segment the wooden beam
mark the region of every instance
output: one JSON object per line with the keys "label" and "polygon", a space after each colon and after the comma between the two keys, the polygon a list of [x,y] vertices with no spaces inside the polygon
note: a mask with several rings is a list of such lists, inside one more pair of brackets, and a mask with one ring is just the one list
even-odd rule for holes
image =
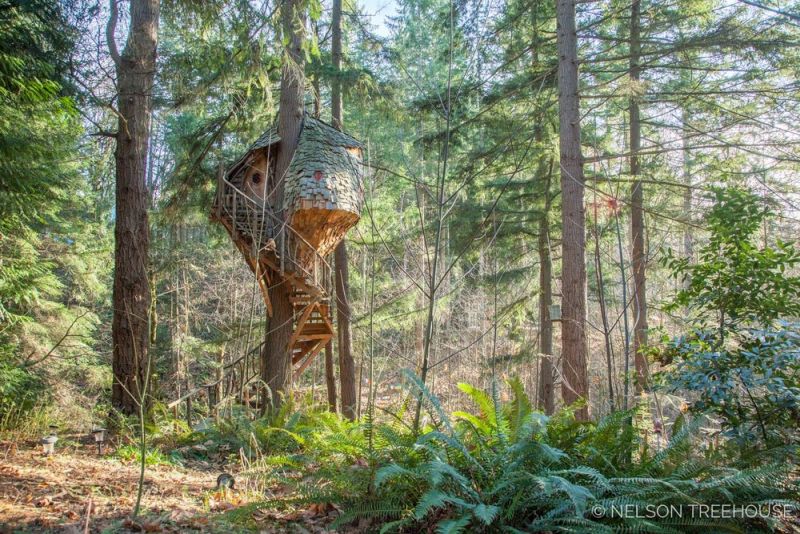
{"label": "wooden beam", "polygon": [[318,333],[316,334],[300,334],[299,338],[303,341],[309,340],[322,339],[326,341],[333,337],[331,333]]}
{"label": "wooden beam", "polygon": [[303,326],[308,319],[312,312],[314,307],[315,307],[315,303],[314,303],[306,307],[296,325],[293,332],[288,345],[290,352],[297,341]]}
{"label": "wooden beam", "polygon": [[305,361],[301,365],[295,372],[293,376],[293,380],[297,380],[303,372],[312,362],[315,357],[325,345],[328,342],[319,342],[309,354]]}

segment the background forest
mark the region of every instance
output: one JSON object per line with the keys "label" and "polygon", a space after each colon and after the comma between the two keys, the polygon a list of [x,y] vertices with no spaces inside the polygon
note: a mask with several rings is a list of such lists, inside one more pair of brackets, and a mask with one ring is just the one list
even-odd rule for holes
{"label": "background forest", "polygon": [[[437,531],[609,532],[629,528],[648,532],[731,531],[795,531],[798,493],[797,447],[800,443],[800,162],[800,3],[768,0],[395,0],[385,3],[344,1],[0,0],[0,436],[3,444],[0,525],[36,531],[86,525],[86,529],[246,530]],[[284,120],[293,79],[301,110],[363,142],[362,218],[329,260],[332,318],[338,334],[297,378],[274,383],[276,319],[270,320],[257,280],[222,226],[210,219],[219,178],[271,124]],[[136,466],[127,503],[102,511],[99,496],[73,503],[74,512],[9,505],[19,466],[46,460],[15,450],[37,445],[53,424],[66,462],[88,462],[92,430],[105,426],[112,433],[100,462]],[[645,517],[608,513],[615,505],[757,504],[757,517]],[[146,481],[148,469],[176,469],[202,480],[191,514],[176,516]],[[229,488],[213,479],[224,470],[238,483]]]}

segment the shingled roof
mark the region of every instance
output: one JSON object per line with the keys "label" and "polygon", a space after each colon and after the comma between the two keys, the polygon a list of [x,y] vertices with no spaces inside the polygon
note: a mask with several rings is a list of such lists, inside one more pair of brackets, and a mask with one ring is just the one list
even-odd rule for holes
{"label": "shingled roof", "polygon": [[277,123],[275,123],[252,143],[248,149],[230,166],[227,175],[230,180],[240,171],[241,167],[247,160],[249,155],[256,150],[262,149],[280,142],[281,138],[278,134],[278,130]]}
{"label": "shingled roof", "polygon": [[294,155],[285,180],[284,201],[284,209],[292,210],[298,199],[313,199],[317,201],[324,201],[329,209],[340,209],[360,213],[363,197],[361,186],[363,171],[360,150],[364,147],[358,140],[336,129],[322,121],[306,115],[302,127],[297,149]]}
{"label": "shingled roof", "polygon": [[[319,142],[329,147],[337,147],[363,148],[363,144],[349,135],[336,129],[330,125],[305,113],[301,130],[300,139],[309,138],[312,143]],[[265,148],[278,143],[281,139],[278,133],[277,121],[254,141],[248,148],[229,168],[229,177],[237,173],[241,165],[253,151]],[[315,131],[312,135],[304,135],[306,126]],[[308,156],[304,155],[300,159],[306,160]],[[312,148],[308,148],[305,152],[310,152]]]}
{"label": "shingled roof", "polygon": [[278,134],[278,129],[277,124],[274,124],[265,132],[251,145],[247,151],[248,153],[254,150],[267,147],[280,141],[282,139]]}

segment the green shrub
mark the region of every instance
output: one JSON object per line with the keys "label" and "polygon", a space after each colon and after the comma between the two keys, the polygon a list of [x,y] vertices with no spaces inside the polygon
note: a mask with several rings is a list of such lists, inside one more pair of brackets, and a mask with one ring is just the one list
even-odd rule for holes
{"label": "green shrub", "polygon": [[[31,373],[26,369],[18,366],[6,363],[0,360],[0,431],[15,430],[31,422],[42,419],[48,399],[45,385],[39,376]],[[46,426],[42,420],[43,425],[35,424],[34,432],[40,426]]]}
{"label": "green shrub", "polygon": [[[147,447],[145,455],[145,463],[147,466],[166,465],[180,465],[180,460],[179,456],[173,455],[167,455],[157,448],[153,448]],[[114,455],[124,462],[134,463],[138,464],[141,460],[141,449],[139,444],[128,444],[122,445],[116,449]]]}
{"label": "green shrub", "polygon": [[708,243],[702,246],[695,264],[667,253],[665,264],[684,285],[670,305],[672,309],[687,309],[695,313],[690,332],[669,342],[663,353],[662,362],[675,364],[659,377],[661,382],[670,391],[690,394],[695,401],[692,406],[693,412],[712,415],[719,420],[727,437],[736,438],[738,447],[767,446],[798,442],[800,417],[800,326],[780,319],[800,316],[800,277],[790,273],[800,265],[800,249],[793,243],[777,241],[773,246],[756,246],[756,234],[770,212],[756,195],[741,189],[722,189],[715,192],[715,203],[705,219],[711,233]]}

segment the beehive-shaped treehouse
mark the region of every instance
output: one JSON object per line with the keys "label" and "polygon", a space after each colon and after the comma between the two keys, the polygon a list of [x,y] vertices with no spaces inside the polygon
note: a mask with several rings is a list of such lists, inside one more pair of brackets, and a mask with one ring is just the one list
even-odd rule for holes
{"label": "beehive-shaped treehouse", "polygon": [[[347,231],[358,222],[363,204],[362,171],[362,143],[317,119],[304,115],[297,146],[285,177],[276,176],[275,165],[281,141],[276,125],[270,128],[219,178],[212,217],[224,226],[256,276],[270,316],[271,306],[268,289],[279,282],[291,284],[294,309],[294,330],[290,343],[297,375],[302,372],[333,335],[330,313],[330,266],[325,259],[344,238]],[[283,186],[283,200],[276,198],[279,187]]]}

